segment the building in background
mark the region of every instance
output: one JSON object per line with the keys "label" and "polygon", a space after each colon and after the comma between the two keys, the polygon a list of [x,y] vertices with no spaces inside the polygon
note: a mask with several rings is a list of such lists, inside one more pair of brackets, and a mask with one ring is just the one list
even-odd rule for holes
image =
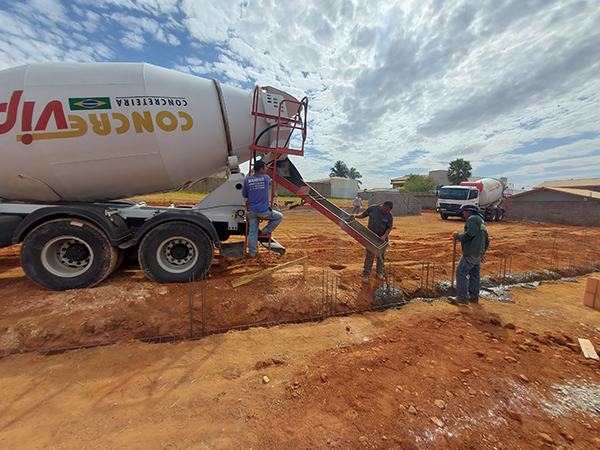
{"label": "building in background", "polygon": [[582,226],[600,226],[600,178],[592,179],[548,181],[536,186],[532,190],[510,196],[508,214],[510,218],[541,222]]}

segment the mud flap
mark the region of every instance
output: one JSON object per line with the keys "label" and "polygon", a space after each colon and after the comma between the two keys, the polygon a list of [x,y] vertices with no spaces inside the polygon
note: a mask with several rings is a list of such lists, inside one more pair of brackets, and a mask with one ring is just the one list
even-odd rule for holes
{"label": "mud flap", "polygon": [[220,255],[225,257],[232,258],[245,258],[244,249],[244,242],[234,242],[230,243],[220,243]]}

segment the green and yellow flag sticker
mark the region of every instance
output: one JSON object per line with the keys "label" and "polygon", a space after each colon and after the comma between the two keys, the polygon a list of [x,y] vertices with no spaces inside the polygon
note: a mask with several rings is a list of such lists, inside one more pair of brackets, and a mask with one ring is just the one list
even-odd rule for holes
{"label": "green and yellow flag sticker", "polygon": [[95,98],[69,98],[70,110],[80,110],[103,109],[111,109],[110,98],[108,97],[99,97]]}

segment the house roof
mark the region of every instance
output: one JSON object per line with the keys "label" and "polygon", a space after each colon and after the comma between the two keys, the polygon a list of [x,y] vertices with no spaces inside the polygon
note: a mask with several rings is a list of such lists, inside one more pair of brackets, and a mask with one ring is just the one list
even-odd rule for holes
{"label": "house roof", "polygon": [[558,192],[571,195],[588,198],[592,198],[596,200],[600,200],[600,192],[583,189],[566,188],[554,187],[541,187],[536,189],[512,195],[513,198],[522,196],[530,194],[541,191],[547,191]]}
{"label": "house roof", "polygon": [[600,187],[600,178],[589,178],[591,179],[564,180],[546,181],[534,187],[534,189],[543,188],[572,188],[595,187]]}
{"label": "house roof", "polygon": [[315,183],[320,182],[318,183],[325,182],[330,182],[333,180],[342,180],[350,182],[351,181],[356,182],[360,181],[359,180],[347,178],[345,177],[328,177],[328,178],[310,181],[308,182],[311,183]]}

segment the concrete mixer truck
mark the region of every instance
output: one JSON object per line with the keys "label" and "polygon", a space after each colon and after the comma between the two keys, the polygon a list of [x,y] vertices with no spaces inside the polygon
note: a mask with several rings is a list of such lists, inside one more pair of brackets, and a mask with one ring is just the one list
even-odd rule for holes
{"label": "concrete mixer truck", "polygon": [[[92,287],[106,278],[118,266],[126,251],[134,250],[145,276],[159,283],[182,282],[203,276],[212,265],[215,249],[225,256],[244,257],[244,242],[225,243],[231,235],[246,235],[245,200],[241,195],[244,178],[239,169],[239,163],[258,158],[268,163],[271,177],[325,215],[375,255],[382,254],[386,247],[373,232],[307,185],[287,156],[303,154],[306,131],[307,98],[300,100],[271,87],[256,87],[249,92],[209,80],[142,63],[38,63],[0,71],[0,248],[21,243],[20,258],[25,275],[51,291]],[[154,207],[124,198],[176,189],[225,170],[229,180],[195,206]],[[301,149],[289,148],[293,131],[300,130]],[[269,237],[268,248],[283,253],[285,249]]]}
{"label": "concrete mixer truck", "polygon": [[504,217],[505,212],[507,208],[507,198],[509,194],[509,187],[506,179],[484,178],[474,182],[463,182],[459,185],[453,185],[443,186],[440,190],[436,204],[436,211],[440,213],[442,219],[446,219],[451,216],[461,216],[460,209],[462,205],[469,203],[474,204],[483,212],[485,220],[494,221],[501,221]]}
{"label": "concrete mixer truck", "polygon": [[[212,264],[215,246],[223,254],[228,252],[224,241],[231,235],[245,235],[244,199],[241,194],[243,178],[238,165],[251,158],[251,148],[286,148],[293,129],[303,127],[301,114],[305,114],[307,103],[271,87],[258,88],[250,92],[223,85],[217,82],[141,63],[38,63],[0,71],[0,247],[21,243],[20,256],[23,270],[33,281],[51,290],[61,290],[91,287],[106,278],[120,262],[125,249],[136,248],[141,268],[149,278],[158,282],[184,282],[202,276]],[[229,171],[229,180],[197,205],[166,208],[151,207],[142,202],[115,200],[155,192],[163,192],[187,185],[225,170]],[[259,156],[275,159],[278,154],[257,152]]]}

